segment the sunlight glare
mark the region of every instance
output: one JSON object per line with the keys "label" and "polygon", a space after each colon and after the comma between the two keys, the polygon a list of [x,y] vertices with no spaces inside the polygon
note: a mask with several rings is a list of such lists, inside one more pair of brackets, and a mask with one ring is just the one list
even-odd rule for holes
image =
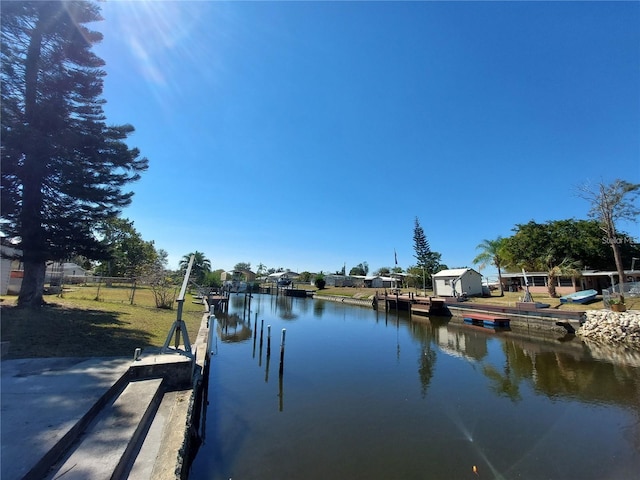
{"label": "sunlight glare", "polygon": [[117,31],[118,41],[125,46],[134,62],[134,73],[142,76],[156,97],[166,100],[167,93],[179,95],[184,87],[182,79],[195,76],[209,75],[207,71],[215,61],[215,54],[208,49],[213,43],[210,37],[213,27],[204,25],[205,12],[209,7],[208,2],[189,2],[146,0],[119,1],[103,6],[103,11],[109,11],[109,28]]}

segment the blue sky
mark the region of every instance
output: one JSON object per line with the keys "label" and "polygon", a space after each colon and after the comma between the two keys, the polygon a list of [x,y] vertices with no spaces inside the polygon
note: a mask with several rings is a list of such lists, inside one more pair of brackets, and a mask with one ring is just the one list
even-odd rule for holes
{"label": "blue sky", "polygon": [[[183,255],[196,250],[206,253],[214,268],[231,269],[238,261],[298,271],[331,272],[367,261],[371,271],[394,265],[394,250],[403,269],[415,263],[413,244],[414,218],[418,217],[431,246],[449,267],[471,266],[481,240],[511,235],[516,223],[587,217],[588,204],[576,196],[577,185],[621,178],[640,183],[640,2],[304,2],[110,1],[101,5],[104,21],[91,25],[106,37],[94,51],[106,61],[105,112],[110,124],[132,123],[137,131],[127,142],[150,160],[150,168],[133,187],[136,196],[122,215],[132,220],[144,239],[169,252],[169,266],[174,269]],[[638,238],[638,224],[622,225],[622,229]]]}

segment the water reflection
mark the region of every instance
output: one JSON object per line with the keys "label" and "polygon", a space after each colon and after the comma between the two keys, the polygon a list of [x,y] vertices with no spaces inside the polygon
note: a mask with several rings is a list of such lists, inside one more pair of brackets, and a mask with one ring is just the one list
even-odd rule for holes
{"label": "water reflection", "polygon": [[250,326],[249,322],[236,313],[216,312],[217,321],[215,325],[218,335],[223,342],[241,342],[251,338],[253,331]]}
{"label": "water reflection", "polygon": [[[239,301],[228,316],[219,315],[214,334],[222,339],[212,364],[205,441],[194,462],[190,479],[267,478],[325,479],[330,478],[405,479],[442,478],[553,478],[570,479],[631,478],[640,468],[640,351],[583,342],[578,338],[519,331],[499,331],[467,325],[457,318],[412,318],[402,312],[376,312],[369,309],[307,299],[257,295],[249,308]],[[270,324],[274,338],[271,353],[278,352],[277,331],[287,328],[287,370],[274,382],[268,346],[261,341]]]}
{"label": "water reflection", "polygon": [[[425,320],[413,325],[412,332],[424,344],[429,339],[445,354],[455,356],[480,365],[482,373],[490,380],[492,389],[497,394],[515,401],[520,399],[519,389],[522,382],[530,382],[537,391],[553,398],[560,396],[590,402],[626,405],[638,408],[640,397],[640,350],[584,342],[576,337],[553,341],[543,337],[527,336],[519,332],[497,332],[491,329],[467,325],[455,319],[446,322]],[[486,360],[489,354],[489,343],[499,339],[504,361],[499,367]]]}
{"label": "water reflection", "polygon": [[298,318],[298,313],[294,311],[294,304],[296,305],[296,309],[302,313],[307,311],[308,307],[305,303],[305,299],[301,299],[299,298],[286,296],[282,294],[269,296],[269,312],[284,320],[294,320]]}

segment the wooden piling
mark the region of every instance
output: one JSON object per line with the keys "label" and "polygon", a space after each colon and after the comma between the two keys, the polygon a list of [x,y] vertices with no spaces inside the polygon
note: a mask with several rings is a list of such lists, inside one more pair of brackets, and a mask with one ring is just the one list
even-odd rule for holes
{"label": "wooden piling", "polygon": [[270,342],[271,344],[271,325],[268,325],[267,328],[267,358],[269,358],[271,353]]}
{"label": "wooden piling", "polygon": [[280,359],[279,373],[281,377],[283,375],[284,361],[285,345],[286,329],[283,328],[282,331],[281,338]]}
{"label": "wooden piling", "polygon": [[269,377],[270,360],[270,356],[268,354],[266,358],[265,377],[265,383],[268,383]]}
{"label": "wooden piling", "polygon": [[283,377],[282,372],[279,376],[279,391],[278,395],[279,399],[279,411],[282,412],[283,410]]}
{"label": "wooden piling", "polygon": [[[256,343],[257,335],[257,317],[254,321],[254,325],[253,332],[254,330],[253,341],[253,358],[255,358]],[[250,320],[249,323],[250,325]]]}
{"label": "wooden piling", "polygon": [[260,346],[264,345],[263,344],[263,336],[264,324],[264,320],[261,320],[260,338]]}

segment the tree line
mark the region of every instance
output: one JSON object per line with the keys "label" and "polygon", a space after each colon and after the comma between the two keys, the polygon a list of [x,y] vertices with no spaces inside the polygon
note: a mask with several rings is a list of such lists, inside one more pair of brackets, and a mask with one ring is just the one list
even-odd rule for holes
{"label": "tree line", "polygon": [[618,229],[617,225],[620,220],[636,222],[640,211],[636,203],[640,189],[640,184],[635,184],[619,179],[609,184],[599,183],[595,187],[581,186],[578,194],[590,203],[589,220],[558,220],[539,223],[532,220],[524,224],[517,224],[513,229],[514,235],[505,238],[501,237],[491,240],[484,239],[476,248],[481,251],[472,261],[483,268],[490,264],[498,269],[500,292],[503,295],[501,270],[516,272],[521,270],[546,272],[548,279],[548,292],[551,297],[556,297],[556,278],[561,277],[579,278],[581,270],[615,270],[621,283],[625,282],[625,266],[631,266],[634,258],[640,259],[640,240]]}
{"label": "tree line", "polygon": [[[133,195],[129,188],[148,167],[148,161],[137,148],[130,148],[125,141],[134,131],[133,125],[107,125],[103,107],[104,62],[91,51],[93,45],[102,40],[102,34],[88,28],[88,24],[102,20],[98,3],[84,0],[44,1],[3,2],[0,14],[1,40],[1,148],[2,160],[0,205],[3,237],[20,239],[24,273],[17,306],[39,307],[43,304],[44,282],[47,260],[76,258],[83,262],[98,262],[96,273],[101,275],[166,278],[166,252],[140,237],[132,222],[121,217],[122,210],[131,203]],[[515,234],[507,239],[484,240],[480,245],[479,263],[488,262],[502,268],[546,269],[550,274],[561,275],[578,266],[595,268],[613,265],[624,279],[623,265],[630,256],[640,256],[637,245],[616,229],[618,220],[636,220],[639,212],[634,202],[640,186],[617,179],[612,185],[599,184],[595,189],[582,188],[581,196],[590,202],[592,222],[571,220],[517,225]],[[416,263],[407,269],[410,278],[424,288],[431,287],[431,275],[445,268],[440,253],[433,251],[416,216],[413,237]],[[204,262],[196,270],[196,282],[213,284],[217,279]],[[367,275],[370,269],[366,261],[350,269],[350,275]],[[378,274],[403,272],[397,265],[378,269]],[[261,263],[257,273],[270,273]],[[346,264],[339,272],[346,274]]]}

